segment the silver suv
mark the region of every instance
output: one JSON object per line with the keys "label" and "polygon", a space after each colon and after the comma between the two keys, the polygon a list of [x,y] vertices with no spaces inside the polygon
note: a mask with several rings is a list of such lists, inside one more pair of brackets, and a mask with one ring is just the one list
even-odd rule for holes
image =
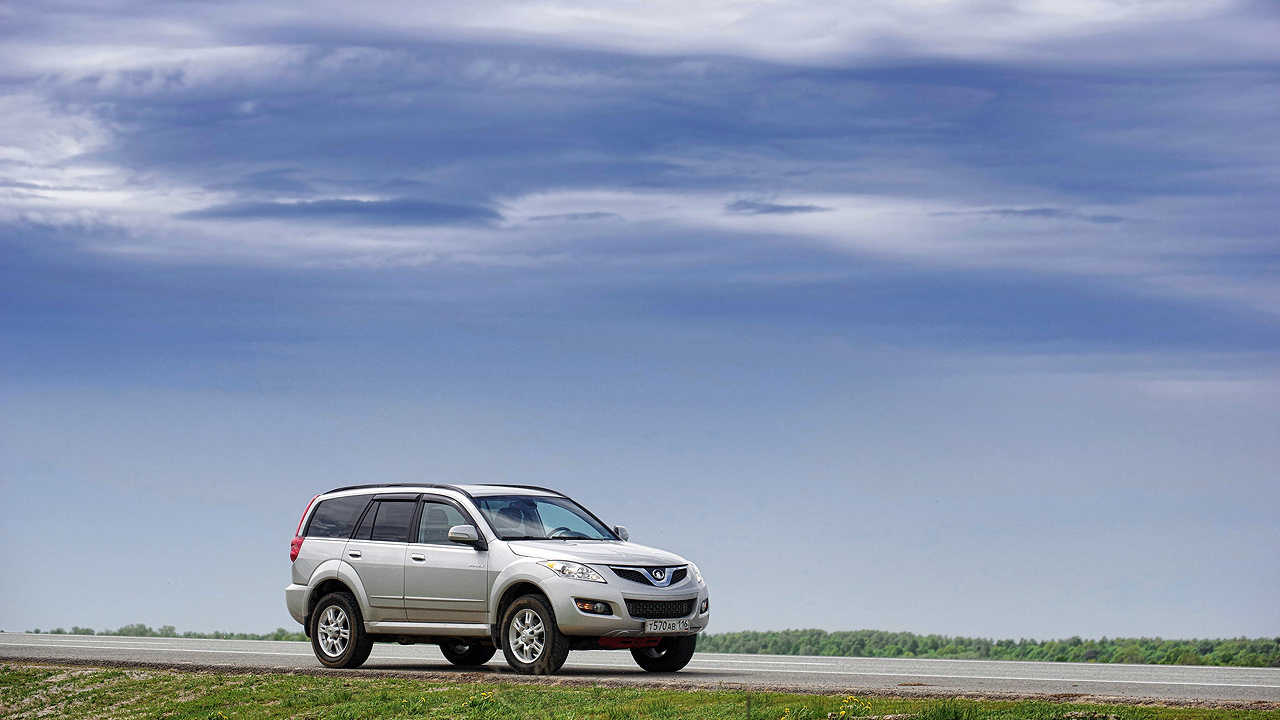
{"label": "silver suv", "polygon": [[303,625],[319,661],[329,667],[354,668],[365,662],[374,642],[433,643],[456,666],[475,666],[489,661],[500,646],[510,667],[522,674],[557,673],[572,649],[629,649],[639,667],[652,672],[674,672],[686,666],[695,651],[696,636],[709,622],[708,589],[697,567],[680,556],[629,542],[625,527],[610,527],[562,493],[527,485],[412,485],[365,485],[341,488],[316,496],[305,510],[291,544],[292,582],[285,590],[289,613]]}

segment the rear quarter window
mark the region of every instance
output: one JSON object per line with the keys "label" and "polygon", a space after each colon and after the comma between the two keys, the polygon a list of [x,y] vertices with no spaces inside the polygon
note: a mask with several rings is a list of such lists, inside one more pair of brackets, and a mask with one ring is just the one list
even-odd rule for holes
{"label": "rear quarter window", "polygon": [[304,534],[309,537],[349,538],[360,515],[369,502],[369,496],[352,496],[325,500],[320,503],[313,514]]}

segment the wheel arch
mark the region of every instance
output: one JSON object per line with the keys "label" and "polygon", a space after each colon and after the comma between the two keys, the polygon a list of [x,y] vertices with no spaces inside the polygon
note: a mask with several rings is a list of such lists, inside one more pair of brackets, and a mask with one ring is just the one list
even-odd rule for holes
{"label": "wheel arch", "polygon": [[308,629],[316,606],[325,596],[335,592],[347,592],[354,596],[362,616],[368,618],[368,605],[366,593],[357,575],[347,563],[335,562],[330,567],[324,568],[327,572],[316,572],[314,582],[308,594],[306,608],[306,620],[304,624]]}
{"label": "wheel arch", "polygon": [[547,592],[533,580],[526,578],[514,578],[494,595],[495,599],[490,608],[490,634],[495,647],[501,647],[501,641],[500,637],[502,620],[507,608],[519,597],[532,594],[548,598]]}
{"label": "wheel arch", "polygon": [[536,583],[528,579],[517,579],[503,589],[494,606],[494,611],[491,616],[491,622],[496,625],[501,622],[504,613],[509,605],[521,596],[533,594],[548,597],[548,593]]}

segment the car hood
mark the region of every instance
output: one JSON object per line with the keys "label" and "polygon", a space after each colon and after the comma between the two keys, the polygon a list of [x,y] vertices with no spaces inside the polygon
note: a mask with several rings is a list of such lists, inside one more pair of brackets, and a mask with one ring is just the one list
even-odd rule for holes
{"label": "car hood", "polygon": [[588,564],[651,566],[671,566],[688,564],[688,561],[673,553],[628,542],[604,541],[539,540],[535,541],[510,541],[507,546],[513,553],[532,558],[574,561]]}

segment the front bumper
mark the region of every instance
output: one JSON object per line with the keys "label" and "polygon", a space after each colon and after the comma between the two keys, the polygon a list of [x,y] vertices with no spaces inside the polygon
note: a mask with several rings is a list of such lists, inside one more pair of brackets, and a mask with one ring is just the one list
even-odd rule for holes
{"label": "front bumper", "polygon": [[[560,631],[571,636],[616,637],[620,638],[645,636],[645,618],[632,617],[627,608],[626,600],[667,602],[693,600],[691,612],[674,619],[689,619],[689,632],[676,634],[695,634],[704,630],[709,623],[709,611],[701,612],[709,596],[706,587],[690,582],[688,587],[672,588],[665,592],[644,592],[624,591],[614,584],[559,580],[548,594]],[[576,601],[581,600],[609,603],[613,614],[605,615],[584,612],[577,607]]]}

